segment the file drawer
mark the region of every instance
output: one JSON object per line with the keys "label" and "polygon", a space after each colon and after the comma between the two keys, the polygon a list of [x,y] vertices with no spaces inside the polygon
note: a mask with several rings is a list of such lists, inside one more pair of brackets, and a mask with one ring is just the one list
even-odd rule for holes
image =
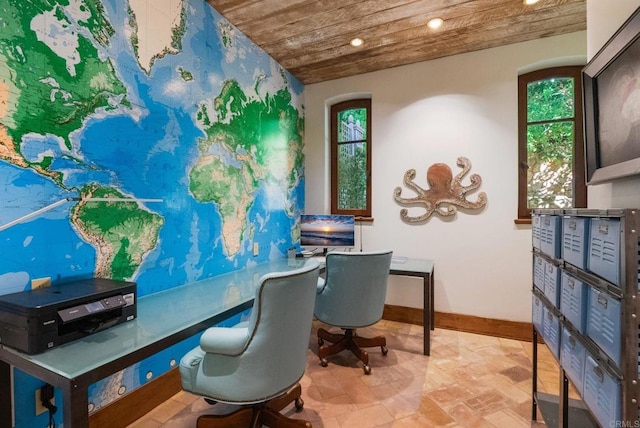
{"label": "file drawer", "polygon": [[588,244],[589,226],[589,218],[585,217],[564,217],[562,221],[562,258],[567,262],[581,269],[585,269],[587,265]]}
{"label": "file drawer", "polygon": [[588,262],[588,270],[605,279],[619,286],[620,264],[620,220],[608,218],[595,218],[590,221],[589,247]]}
{"label": "file drawer", "polygon": [[613,427],[616,422],[620,422],[621,416],[621,386],[619,381],[612,376],[587,352],[585,366],[583,399],[599,423],[603,427]]}
{"label": "file drawer", "polygon": [[532,297],[532,322],[539,334],[542,334],[543,324],[542,319],[543,321],[543,309],[544,305],[538,296],[534,294]]}
{"label": "file drawer", "polygon": [[620,368],[621,340],[621,302],[617,299],[589,285],[589,302],[587,318],[587,334]]}
{"label": "file drawer", "polygon": [[565,317],[580,333],[585,334],[586,329],[588,294],[588,289],[587,285],[564,270],[561,271],[560,311]]}
{"label": "file drawer", "polygon": [[534,286],[540,290],[540,291],[544,292],[544,285],[545,263],[546,263],[544,259],[538,255],[534,254],[533,257],[533,280]]}
{"label": "file drawer", "polygon": [[560,257],[560,230],[561,226],[560,217],[556,215],[543,215],[540,216],[541,220],[540,223],[540,249],[542,252],[555,259]]}
{"label": "file drawer", "polygon": [[540,222],[541,220],[540,215],[534,214],[533,213],[531,218],[532,224],[532,247],[539,250],[540,248]]}
{"label": "file drawer", "polygon": [[543,305],[543,317],[542,336],[548,347],[558,360],[559,355],[560,335],[560,326],[559,319],[550,309]]}
{"label": "file drawer", "polygon": [[584,345],[575,337],[573,333],[565,327],[562,328],[561,349],[561,353],[560,358],[561,364],[569,378],[581,395],[583,395],[586,352]]}
{"label": "file drawer", "polygon": [[559,267],[552,263],[545,261],[544,266],[545,266],[544,281],[544,294],[556,308],[559,308],[560,286],[560,271]]}

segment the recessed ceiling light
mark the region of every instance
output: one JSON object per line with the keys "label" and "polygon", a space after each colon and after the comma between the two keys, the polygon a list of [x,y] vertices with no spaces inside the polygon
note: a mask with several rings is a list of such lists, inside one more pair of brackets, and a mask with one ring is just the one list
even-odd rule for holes
{"label": "recessed ceiling light", "polygon": [[540,0],[523,0],[524,5],[532,5],[538,2]]}
{"label": "recessed ceiling light", "polygon": [[429,21],[427,25],[432,29],[436,29],[440,27],[443,23],[443,20],[440,18],[434,18]]}
{"label": "recessed ceiling light", "polygon": [[350,44],[355,47],[361,46],[363,44],[363,40],[359,38],[355,38],[350,41]]}

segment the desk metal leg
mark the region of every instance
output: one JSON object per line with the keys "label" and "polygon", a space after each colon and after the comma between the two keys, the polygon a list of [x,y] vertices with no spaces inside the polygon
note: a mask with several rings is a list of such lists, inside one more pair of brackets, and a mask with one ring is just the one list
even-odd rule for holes
{"label": "desk metal leg", "polygon": [[0,426],[5,427],[9,427],[13,426],[12,415],[12,395],[11,386],[12,388],[11,379],[11,365],[3,361],[0,361]]}
{"label": "desk metal leg", "polygon": [[62,387],[63,399],[63,411],[64,427],[89,427],[88,408],[88,388],[79,387],[73,380]]}
{"label": "desk metal leg", "polygon": [[426,355],[430,355],[430,332],[432,328],[432,299],[430,275],[426,274],[428,275],[423,276],[423,331],[424,336],[423,341],[424,345],[423,354]]}
{"label": "desk metal leg", "polygon": [[430,294],[431,302],[431,330],[435,330],[435,309],[434,304],[435,300],[434,291],[434,281],[435,269],[433,269],[431,273],[431,274],[428,275],[429,279]]}

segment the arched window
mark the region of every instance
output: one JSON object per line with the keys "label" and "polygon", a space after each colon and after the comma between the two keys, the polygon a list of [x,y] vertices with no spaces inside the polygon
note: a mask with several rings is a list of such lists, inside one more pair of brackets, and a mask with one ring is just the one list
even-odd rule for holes
{"label": "arched window", "polygon": [[331,105],[331,213],[353,215],[359,217],[371,217],[371,99],[357,99]]}
{"label": "arched window", "polygon": [[519,148],[518,220],[530,221],[532,208],[556,208],[560,209],[586,207],[585,162],[584,157],[581,66],[566,66],[549,68],[520,75],[518,81]]}

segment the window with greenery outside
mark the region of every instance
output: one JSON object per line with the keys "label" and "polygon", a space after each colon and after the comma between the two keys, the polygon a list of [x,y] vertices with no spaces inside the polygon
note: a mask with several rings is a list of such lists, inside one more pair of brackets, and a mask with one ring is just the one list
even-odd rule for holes
{"label": "window with greenery outside", "polygon": [[[524,132],[520,130],[521,139],[525,138],[524,151],[522,141],[520,151],[521,181],[526,180],[525,196],[521,190],[519,209],[519,217],[530,217],[530,210],[536,208],[556,208],[561,209],[585,206],[586,192],[584,188],[584,159],[578,156],[582,154],[582,119],[581,98],[577,92],[581,91],[579,68],[573,71],[579,73],[569,75],[565,72],[567,67],[559,69],[557,75],[550,69],[530,75],[531,79],[521,82],[521,91],[526,83],[526,122]],[[523,105],[519,108],[522,116]],[[521,117],[521,128],[524,123]]]}
{"label": "window with greenery outside", "polygon": [[348,101],[332,106],[332,166],[332,213],[365,216],[371,216],[370,202],[371,198],[370,191],[370,99]]}

